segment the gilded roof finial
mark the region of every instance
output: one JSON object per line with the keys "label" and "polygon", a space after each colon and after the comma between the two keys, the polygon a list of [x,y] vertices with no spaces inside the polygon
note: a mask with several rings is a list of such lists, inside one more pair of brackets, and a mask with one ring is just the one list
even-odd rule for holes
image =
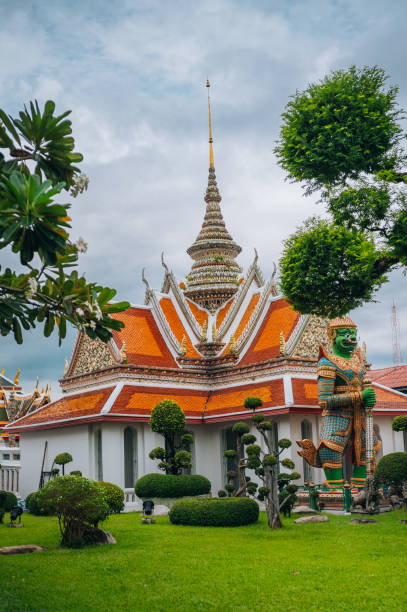
{"label": "gilded roof finial", "polygon": [[209,93],[210,83],[208,79],[207,78],[206,85],[207,89],[208,87],[208,102],[209,124],[209,160],[209,164],[210,168],[214,168],[213,144],[212,132],[211,121],[211,115],[210,98]]}
{"label": "gilded roof finial", "polygon": [[281,355],[285,355],[286,353],[286,342],[285,340],[283,331],[281,331],[280,334],[280,353]]}
{"label": "gilded roof finial", "polygon": [[127,363],[127,347],[125,341],[123,341],[122,346],[119,352],[121,361],[121,363]]}
{"label": "gilded roof finial", "polygon": [[17,385],[19,384],[19,381],[20,369],[18,369],[16,375],[14,379],[14,384]]}

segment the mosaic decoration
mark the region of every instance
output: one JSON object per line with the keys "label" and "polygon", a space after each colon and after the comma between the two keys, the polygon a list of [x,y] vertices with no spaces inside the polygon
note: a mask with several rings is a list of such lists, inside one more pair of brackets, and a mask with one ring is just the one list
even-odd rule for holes
{"label": "mosaic decoration", "polygon": [[311,315],[305,329],[299,339],[297,344],[291,354],[298,357],[303,357],[309,359],[318,360],[319,346],[321,345],[325,347],[329,347],[329,341],[326,328],[326,321],[318,317]]}
{"label": "mosaic decoration", "polygon": [[72,369],[71,376],[84,374],[98,370],[105,367],[116,365],[116,362],[113,358],[107,345],[99,340],[91,340],[87,335],[82,335],[78,352],[74,366]]}

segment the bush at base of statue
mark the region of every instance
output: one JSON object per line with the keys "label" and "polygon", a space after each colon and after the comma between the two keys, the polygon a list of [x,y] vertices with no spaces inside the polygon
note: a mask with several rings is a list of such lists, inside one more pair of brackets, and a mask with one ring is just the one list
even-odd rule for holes
{"label": "bush at base of statue", "polygon": [[8,491],[0,491],[0,508],[4,509],[4,512],[9,512],[11,511],[13,507],[17,506],[18,501],[17,498],[12,492]]}
{"label": "bush at base of statue", "polygon": [[191,496],[204,495],[209,493],[211,488],[211,483],[206,477],[199,475],[194,475],[182,474],[178,475],[164,474],[153,474],[146,474],[138,480],[135,487],[135,492],[138,497],[143,498],[177,498],[187,496]]}
{"label": "bush at base of statue", "polygon": [[37,499],[39,506],[49,513],[57,516],[62,537],[60,545],[72,548],[79,548],[86,544],[84,537],[85,532],[93,527],[97,527],[99,522],[105,520],[109,514],[109,507],[106,501],[104,491],[97,483],[82,477],[68,475],[55,478],[47,483],[37,494]]}
{"label": "bush at base of statue", "polygon": [[259,514],[259,506],[253,499],[241,497],[227,498],[193,499],[180,500],[175,503],[169,514],[170,521],[175,524],[198,526],[217,526],[222,527],[247,525],[252,523],[257,522]]}
{"label": "bush at base of statue", "polygon": [[112,483],[102,481],[98,481],[97,484],[103,489],[105,496],[106,501],[109,507],[109,513],[120,513],[124,508],[124,493],[122,489],[118,486]]}
{"label": "bush at base of statue", "polygon": [[376,483],[380,485],[382,484],[394,487],[399,494],[402,491],[403,483],[407,482],[407,452],[394,452],[396,453],[391,453],[382,457],[378,463],[374,475]]}

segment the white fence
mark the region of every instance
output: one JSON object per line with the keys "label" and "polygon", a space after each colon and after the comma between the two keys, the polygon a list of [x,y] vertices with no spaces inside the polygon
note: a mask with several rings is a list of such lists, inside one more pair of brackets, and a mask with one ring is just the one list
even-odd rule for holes
{"label": "white fence", "polygon": [[9,491],[19,496],[20,465],[20,449],[17,447],[0,446],[0,490]]}
{"label": "white fence", "polygon": [[18,496],[19,488],[19,481],[20,467],[2,467],[0,470],[0,490],[8,491],[12,492]]}

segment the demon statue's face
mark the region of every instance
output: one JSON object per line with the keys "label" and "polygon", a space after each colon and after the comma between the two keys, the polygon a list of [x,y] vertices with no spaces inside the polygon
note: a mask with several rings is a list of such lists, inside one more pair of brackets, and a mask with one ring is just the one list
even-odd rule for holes
{"label": "demon statue's face", "polygon": [[357,345],[357,328],[338,328],[334,331],[336,331],[335,337],[333,341],[334,352],[336,352],[341,355],[345,357],[350,357],[354,351]]}

